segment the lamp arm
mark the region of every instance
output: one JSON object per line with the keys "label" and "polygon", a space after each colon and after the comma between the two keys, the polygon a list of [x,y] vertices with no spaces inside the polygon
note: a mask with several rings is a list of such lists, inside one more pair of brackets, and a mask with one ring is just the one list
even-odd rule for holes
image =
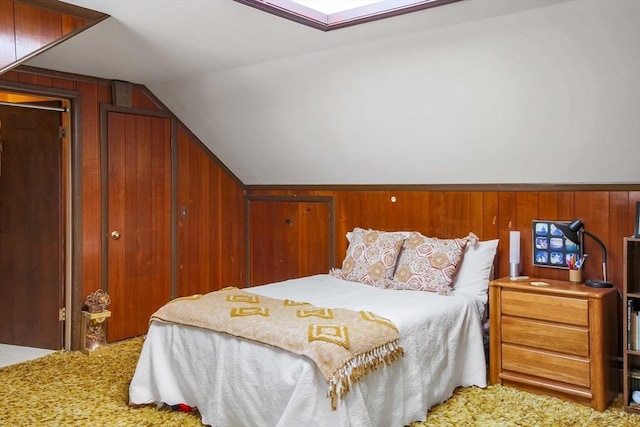
{"label": "lamp arm", "polygon": [[605,246],[603,242],[596,236],[592,233],[586,230],[583,230],[583,233],[587,235],[593,239],[600,247],[602,251],[603,260],[602,264],[603,268],[603,279],[606,283],[607,279],[607,251]]}

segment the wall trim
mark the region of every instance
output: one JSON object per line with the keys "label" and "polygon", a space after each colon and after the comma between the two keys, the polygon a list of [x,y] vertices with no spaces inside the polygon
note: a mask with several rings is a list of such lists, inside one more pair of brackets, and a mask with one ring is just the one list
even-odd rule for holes
{"label": "wall trim", "polygon": [[248,192],[254,191],[277,190],[288,191],[292,190],[331,191],[512,191],[552,191],[640,191],[640,182],[638,183],[570,183],[540,184],[527,183],[517,184],[501,184],[497,183],[485,184],[400,184],[396,185],[388,184],[354,185],[247,185],[243,188]]}

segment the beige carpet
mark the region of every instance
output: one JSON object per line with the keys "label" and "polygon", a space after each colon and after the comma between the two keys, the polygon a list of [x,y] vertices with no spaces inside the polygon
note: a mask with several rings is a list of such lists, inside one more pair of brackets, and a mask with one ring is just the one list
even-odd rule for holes
{"label": "beige carpet", "polygon": [[[0,426],[202,426],[198,412],[187,414],[151,406],[134,408],[128,405],[128,386],[133,374],[142,343],[142,339],[133,339],[109,345],[88,355],[78,352],[58,352],[36,360],[0,369]],[[640,416],[627,414],[621,409],[619,400],[602,414],[583,406],[514,390],[508,387],[492,386],[485,389],[471,387],[457,390],[453,397],[430,411],[427,422],[415,423],[410,427],[437,426],[597,426],[640,426]]]}

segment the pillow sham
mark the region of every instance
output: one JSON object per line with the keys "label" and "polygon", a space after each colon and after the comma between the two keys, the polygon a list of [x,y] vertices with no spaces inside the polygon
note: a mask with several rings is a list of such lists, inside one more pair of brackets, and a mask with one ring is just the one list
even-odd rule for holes
{"label": "pillow sham", "polygon": [[494,259],[497,251],[499,240],[480,241],[473,245],[467,245],[457,272],[453,279],[452,287],[456,291],[463,291],[474,295],[486,302],[488,298],[487,294],[489,281],[492,273]]}
{"label": "pillow sham", "polygon": [[415,232],[405,241],[400,254],[392,282],[380,282],[376,286],[398,289],[404,289],[434,292],[445,295],[450,295],[452,288],[452,282],[466,246],[477,242],[477,236],[471,232],[466,238],[442,239],[424,236],[419,233]]}
{"label": "pillow sham", "polygon": [[400,250],[405,239],[401,233],[387,232],[375,230],[366,230],[359,228],[354,228],[342,267],[337,277],[347,280],[372,285],[378,280],[392,277]]}
{"label": "pillow sham", "polygon": [[[408,238],[414,233],[416,233],[416,231],[395,231],[391,232],[387,231],[383,231],[387,233],[401,234],[403,236],[403,240]],[[354,232],[351,231],[347,232],[345,236],[350,244],[352,237],[353,233]]]}

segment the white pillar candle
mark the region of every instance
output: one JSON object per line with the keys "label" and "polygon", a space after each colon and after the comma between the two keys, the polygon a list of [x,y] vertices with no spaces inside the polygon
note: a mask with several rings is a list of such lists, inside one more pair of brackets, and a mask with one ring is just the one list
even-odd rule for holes
{"label": "white pillar candle", "polygon": [[510,252],[510,264],[520,264],[520,231],[510,231],[510,247],[509,245]]}

